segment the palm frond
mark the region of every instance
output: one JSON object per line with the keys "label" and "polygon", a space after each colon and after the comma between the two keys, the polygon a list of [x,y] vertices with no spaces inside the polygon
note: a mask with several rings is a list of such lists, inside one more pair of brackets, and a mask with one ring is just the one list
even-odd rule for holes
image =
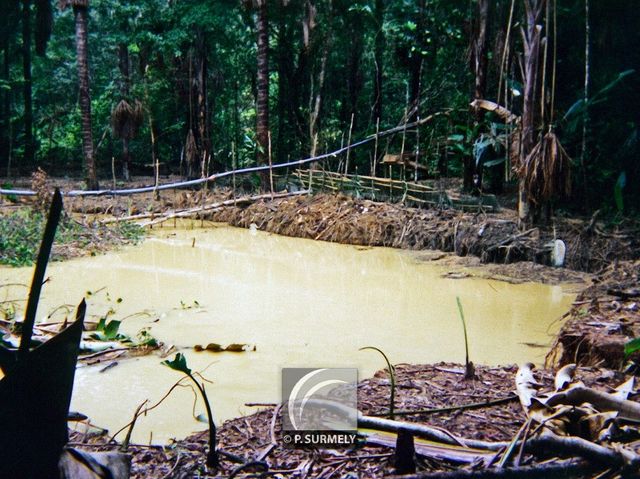
{"label": "palm frond", "polygon": [[547,132],[519,166],[517,170],[518,176],[524,179],[526,191],[530,201],[539,205],[556,197],[568,196],[571,192],[570,159],[555,133]]}

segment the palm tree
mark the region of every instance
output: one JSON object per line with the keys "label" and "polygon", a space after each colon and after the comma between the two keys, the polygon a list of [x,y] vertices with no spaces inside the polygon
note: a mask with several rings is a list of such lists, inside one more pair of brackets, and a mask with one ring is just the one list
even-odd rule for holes
{"label": "palm tree", "polygon": [[83,150],[86,172],[86,184],[88,189],[94,190],[99,188],[97,177],[94,153],[92,133],[91,110],[91,102],[89,86],[89,74],[87,48],[88,41],[87,26],[87,17],[89,0],[59,0],[59,8],[63,9],[71,5],[74,11],[79,88],[81,115],[81,123]]}

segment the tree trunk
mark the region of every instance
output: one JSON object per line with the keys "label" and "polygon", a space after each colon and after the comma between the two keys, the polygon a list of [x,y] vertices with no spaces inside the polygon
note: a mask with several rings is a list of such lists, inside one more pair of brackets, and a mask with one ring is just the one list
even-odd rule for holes
{"label": "tree trunk", "polygon": [[[418,52],[414,52],[409,61],[409,93],[408,116],[406,120],[410,122],[416,121],[420,114],[421,90],[421,83],[424,60],[423,55]],[[420,0],[418,16],[416,24],[418,32],[423,32],[427,29],[426,20],[426,0]]]}
{"label": "tree trunk", "polygon": [[589,95],[590,85],[590,35],[590,23],[589,0],[584,0],[585,22],[585,42],[584,65],[584,81],[583,100],[584,104],[582,137],[580,159],[580,167],[582,174],[582,186],[585,203],[588,209],[589,198],[587,184],[587,176],[585,166],[585,161],[588,157],[588,135],[590,128]]}
{"label": "tree trunk", "polygon": [[[128,48],[126,44],[122,43],[118,45],[119,68],[122,76],[121,83],[121,94],[122,98],[128,101],[129,100],[130,84],[130,66]],[[121,156],[123,180],[130,181],[130,163],[129,140],[129,136],[125,135],[122,138],[122,158]]]}
{"label": "tree trunk", "polygon": [[[267,0],[258,0],[257,29],[257,70],[256,117],[257,156],[258,164],[265,166],[268,162],[269,138],[269,78],[268,47],[268,27],[267,4]],[[261,173],[261,186],[264,191],[269,187],[269,178],[267,172]]]}
{"label": "tree trunk", "polygon": [[198,32],[196,39],[196,61],[195,76],[196,98],[196,121],[198,132],[198,138],[201,167],[201,177],[206,176],[206,166],[209,160],[211,149],[208,120],[207,83],[207,47],[204,33]]}
{"label": "tree trunk", "polygon": [[24,161],[25,165],[32,165],[34,158],[33,129],[32,94],[31,54],[32,33],[31,24],[31,0],[22,0],[22,42],[23,64],[23,75],[24,83],[23,87],[24,105]]}
{"label": "tree trunk", "polygon": [[[7,159],[8,164],[9,153],[10,135],[11,107],[11,89],[6,89],[2,91],[2,112],[0,118],[0,158]],[[9,36],[7,35],[3,40],[3,60],[2,77],[9,85],[10,71],[10,59],[9,44],[10,46]]]}
{"label": "tree trunk", "polygon": [[361,17],[357,14],[351,16],[347,25],[352,35],[350,53],[348,61],[347,95],[343,103],[342,122],[348,126],[351,122],[353,116],[352,130],[356,131],[358,127],[359,112],[358,109],[358,99],[362,90],[363,80],[361,66],[364,45],[363,28]]}
{"label": "tree trunk", "polygon": [[129,138],[125,136],[122,139],[122,173],[124,181],[130,181],[130,159],[129,142]]}
{"label": "tree trunk", "polygon": [[412,60],[410,65],[409,86],[409,98],[407,122],[410,123],[416,121],[419,115],[420,105],[420,100],[421,82],[423,62],[422,56],[416,55]]}
{"label": "tree trunk", "polygon": [[[540,109],[536,107],[540,58],[540,47],[542,39],[542,25],[538,24],[545,6],[546,0],[524,0],[526,16],[526,23],[521,30],[524,48],[524,78],[523,111],[521,119],[521,142],[520,163],[521,165],[535,146],[536,123],[537,119],[536,114]],[[521,228],[531,221],[531,206],[527,197],[524,181],[525,174],[521,174],[519,182],[518,209]]]}
{"label": "tree trunk", "polygon": [[309,143],[308,124],[309,117],[302,106],[310,101],[311,95],[312,74],[311,61],[311,39],[314,35],[314,30],[317,25],[316,18],[316,7],[308,0],[304,3],[304,12],[302,18],[302,23],[303,39],[300,51],[298,55],[298,61],[292,84],[292,107],[296,130],[301,148],[302,152],[306,152],[311,150],[311,144]]}
{"label": "tree trunk", "polygon": [[[473,53],[475,76],[475,82],[474,99],[484,99],[486,92],[487,58],[487,44],[488,30],[489,12],[490,4],[489,0],[477,0],[477,32],[474,45],[474,55]],[[476,115],[478,122],[482,119],[484,110],[478,109]]]}
{"label": "tree trunk", "polygon": [[[486,94],[487,56],[487,44],[489,12],[490,4],[489,0],[477,0],[476,25],[472,48],[472,65],[475,78],[474,89],[474,99],[479,100],[484,99]],[[478,191],[481,186],[482,180],[482,165],[476,164],[475,158],[470,157],[465,160],[463,179],[463,186],[466,191]],[[473,112],[477,123],[481,122],[484,116],[484,109],[476,108]]]}
{"label": "tree trunk", "polygon": [[384,14],[384,0],[376,0],[374,15],[376,25],[376,29],[374,47],[374,58],[375,70],[373,94],[373,104],[372,108],[373,122],[376,123],[382,116],[382,95],[383,73],[383,63],[385,40],[383,28]]}
{"label": "tree trunk", "polygon": [[278,2],[280,9],[278,24],[277,59],[278,94],[277,103],[278,133],[276,141],[276,157],[282,160],[301,155],[300,145],[306,140],[306,135],[302,135],[304,130],[300,126],[304,124],[304,119],[298,119],[300,104],[300,87],[295,64],[294,47],[300,15],[302,11],[301,5],[286,4]]}
{"label": "tree trunk", "polygon": [[290,107],[291,90],[290,90],[291,54],[290,35],[288,26],[289,24],[281,13],[278,28],[277,55],[278,96],[277,101],[278,135],[276,141],[276,146],[275,150],[278,158],[285,158],[285,147],[288,138],[291,134],[288,129],[288,115]]}
{"label": "tree trunk", "polygon": [[[323,48],[320,63],[320,67],[316,82],[313,81],[313,72],[310,68],[310,85],[316,87],[310,89],[309,106],[309,138],[311,146],[310,153],[312,157],[317,155],[320,114],[322,103],[325,78],[330,47],[333,40],[331,29],[327,29],[326,37],[322,40]],[[328,2],[329,11],[327,24],[331,25],[332,15],[332,1]],[[310,16],[309,21],[310,25],[316,21],[311,18],[311,14],[315,15],[316,7],[311,5],[309,1],[310,9]],[[310,28],[310,34],[312,29]]]}
{"label": "tree trunk", "polygon": [[86,171],[86,185],[89,190],[97,190],[99,187],[97,176],[94,154],[92,134],[91,103],[89,85],[89,74],[87,44],[88,44],[87,25],[87,7],[74,5],[75,27],[78,72],[79,82],[79,91],[81,115],[82,145]]}
{"label": "tree trunk", "polygon": [[310,156],[312,157],[316,156],[317,152],[318,126],[322,101],[322,92],[324,84],[329,48],[329,41],[327,38],[324,45],[321,61],[320,70],[318,75],[317,86],[310,99],[309,135],[311,144]]}

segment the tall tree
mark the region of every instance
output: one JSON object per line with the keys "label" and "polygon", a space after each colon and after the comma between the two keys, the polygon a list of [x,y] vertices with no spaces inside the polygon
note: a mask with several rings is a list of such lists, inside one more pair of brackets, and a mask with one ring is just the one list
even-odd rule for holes
{"label": "tall tree", "polygon": [[[118,64],[122,78],[121,81],[121,91],[122,101],[128,102],[130,91],[130,64],[128,46],[124,43],[120,43],[118,46]],[[127,131],[127,134],[121,134],[122,144],[122,166],[123,178],[126,182],[130,180],[130,159],[129,144],[130,136]],[[122,104],[124,109],[125,104]]]}
{"label": "tall tree", "polygon": [[375,0],[374,19],[375,23],[374,56],[375,75],[374,78],[372,115],[374,123],[378,123],[382,115],[383,108],[382,99],[382,88],[383,82],[384,60],[385,38],[383,26],[384,18],[384,0]]}
{"label": "tall tree", "polygon": [[[257,16],[256,26],[257,32],[257,73],[256,96],[256,117],[257,157],[259,164],[267,164],[269,159],[269,59],[269,27],[267,5],[267,0],[256,0]],[[267,190],[268,182],[268,174],[261,175],[262,181],[262,188]]]}
{"label": "tall tree", "polygon": [[12,115],[11,98],[12,98],[10,69],[13,50],[15,42],[14,37],[17,36],[15,25],[19,25],[20,11],[20,4],[19,0],[9,0],[0,21],[0,48],[2,51],[2,68],[0,76],[0,96],[1,100],[0,111],[0,158],[6,159],[8,164],[12,154],[10,146],[13,140],[11,131]]}
{"label": "tall tree", "polygon": [[208,80],[207,40],[204,32],[199,28],[196,33],[195,48],[195,55],[194,88],[196,111],[196,116],[195,123],[198,127],[198,132],[197,136],[201,166],[201,177],[206,175],[206,166],[210,160],[211,150],[211,145],[209,121]]}
{"label": "tall tree", "polygon": [[[341,112],[342,120],[346,125],[349,125],[352,130],[357,131],[359,120],[358,100],[363,86],[363,75],[361,69],[361,65],[364,47],[364,27],[362,17],[359,11],[348,11],[346,21],[346,27],[351,39],[351,46],[347,61],[347,66],[346,93]],[[352,124],[350,125],[350,118],[354,118]]]}
{"label": "tall tree", "polygon": [[314,74],[313,68],[309,68],[310,77],[309,82],[310,87],[309,92],[309,126],[310,156],[316,156],[317,152],[321,109],[323,101],[324,86],[330,49],[333,41],[333,32],[331,27],[333,20],[333,4],[332,0],[326,1],[326,18],[324,32],[318,29],[318,23],[317,18],[318,12],[317,7],[322,2],[315,2],[307,1],[307,16],[303,24],[307,31],[305,43],[310,47],[314,44],[314,46],[322,45],[319,63],[316,76]]}
{"label": "tall tree", "polygon": [[[520,167],[524,164],[527,158],[533,150],[536,143],[536,137],[538,122],[537,114],[540,110],[537,103],[539,84],[541,44],[543,40],[541,20],[547,0],[524,0],[525,12],[525,24],[521,30],[524,49],[523,66],[524,82],[523,105],[521,124]],[[518,201],[519,221],[523,226],[531,221],[530,199],[526,195],[525,174],[521,173],[519,180],[519,194]]]}
{"label": "tall tree", "polygon": [[417,33],[417,43],[416,50],[411,52],[408,63],[409,69],[409,112],[408,121],[414,121],[418,118],[420,111],[422,80],[422,74],[425,54],[423,54],[426,42],[424,38],[427,30],[426,19],[426,0],[418,0]]}
{"label": "tall tree", "polygon": [[87,32],[89,0],[60,0],[60,8],[66,8],[71,5],[74,11],[78,79],[81,116],[82,146],[86,172],[86,184],[88,189],[95,190],[99,188],[94,153],[94,149],[92,133],[91,103],[90,92],[88,57],[88,34]]}
{"label": "tall tree", "polygon": [[31,15],[31,0],[22,0],[22,45],[23,67],[23,74],[24,128],[24,162],[32,165],[34,156],[33,125],[32,90],[31,56],[32,38]]}
{"label": "tall tree", "polygon": [[[33,129],[33,101],[32,54],[33,33],[31,12],[33,4],[31,0],[22,0],[22,43],[23,65],[24,135],[24,160],[26,164],[32,164],[34,159],[35,147]],[[36,54],[45,55],[46,46],[51,34],[52,26],[52,12],[50,0],[36,0],[36,21],[35,40]]]}
{"label": "tall tree", "polygon": [[278,120],[278,131],[275,151],[280,161],[286,158],[300,153],[301,126],[302,122],[298,119],[300,100],[300,85],[296,78],[296,60],[297,56],[292,53],[297,50],[298,33],[297,29],[304,5],[300,2],[296,3],[286,2],[277,2],[277,45],[275,55],[278,84],[278,93],[275,114]]}
{"label": "tall tree", "polygon": [[122,139],[122,155],[121,159],[122,167],[122,175],[125,182],[130,180],[131,161],[129,147],[130,140],[135,137],[143,119],[143,107],[139,100],[131,100],[130,95],[130,58],[127,44],[123,43],[119,43],[118,48],[118,65],[121,75],[120,88],[121,100],[113,110],[111,116],[112,130],[114,137]]}
{"label": "tall tree", "polygon": [[[471,64],[474,75],[474,100],[480,100],[485,98],[487,78],[487,50],[488,32],[489,12],[490,4],[489,0],[477,0],[476,4],[475,25],[471,48]],[[482,179],[482,165],[477,163],[475,158],[469,155],[465,159],[463,177],[463,186],[466,191],[476,190],[480,187]],[[480,123],[483,118],[483,109],[477,108],[473,112],[476,123]]]}

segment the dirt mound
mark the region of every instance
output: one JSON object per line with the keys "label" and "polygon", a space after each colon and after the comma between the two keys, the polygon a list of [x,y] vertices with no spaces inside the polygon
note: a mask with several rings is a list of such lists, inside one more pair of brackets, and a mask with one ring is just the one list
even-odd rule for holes
{"label": "dirt mound", "polygon": [[638,362],[640,354],[636,354],[630,358],[625,358],[624,347],[630,340],[640,337],[640,261],[616,261],[595,277],[593,284],[580,294],[569,314],[569,319],[564,325],[548,358],[548,362],[556,362],[563,364],[575,362],[583,365],[600,366],[621,369],[628,359],[634,359]]}
{"label": "dirt mound", "polygon": [[640,244],[633,234],[609,234],[580,222],[559,219],[552,229],[533,228],[520,232],[516,222],[509,213],[495,214],[467,213],[449,209],[416,209],[397,204],[383,203],[337,194],[319,194],[256,202],[245,207],[228,207],[210,214],[212,219],[246,228],[253,224],[259,229],[283,235],[350,244],[372,246],[383,246],[416,250],[433,249],[455,253],[460,256],[475,255],[485,263],[509,263],[527,261],[550,265],[554,238],[562,239],[566,246],[565,267],[581,271],[592,271],[602,268],[615,259],[634,259],[639,256]]}

